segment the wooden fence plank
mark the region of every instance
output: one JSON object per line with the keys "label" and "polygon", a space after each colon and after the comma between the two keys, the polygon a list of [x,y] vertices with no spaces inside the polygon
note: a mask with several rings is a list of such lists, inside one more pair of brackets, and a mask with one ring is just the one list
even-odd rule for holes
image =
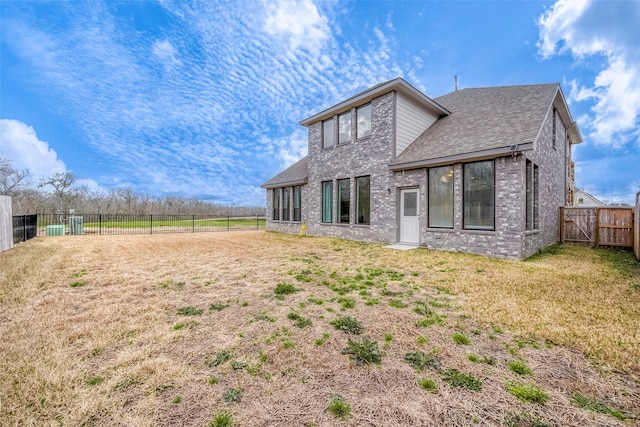
{"label": "wooden fence plank", "polygon": [[560,210],[562,229],[561,241],[566,242],[589,243],[597,247],[602,246],[628,247],[633,248],[638,239],[633,231],[639,227],[634,227],[634,208],[604,207],[583,208],[565,207]]}

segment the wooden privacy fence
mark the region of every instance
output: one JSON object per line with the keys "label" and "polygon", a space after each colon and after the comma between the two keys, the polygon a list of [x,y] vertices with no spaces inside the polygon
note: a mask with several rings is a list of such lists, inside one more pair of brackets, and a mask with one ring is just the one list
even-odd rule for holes
{"label": "wooden privacy fence", "polygon": [[638,239],[634,236],[634,214],[634,210],[638,208],[628,207],[561,207],[561,241],[585,243],[596,246],[612,246],[633,248]]}
{"label": "wooden privacy fence", "polygon": [[636,195],[636,205],[634,209],[635,222],[634,227],[634,253],[638,261],[640,261],[640,191]]}

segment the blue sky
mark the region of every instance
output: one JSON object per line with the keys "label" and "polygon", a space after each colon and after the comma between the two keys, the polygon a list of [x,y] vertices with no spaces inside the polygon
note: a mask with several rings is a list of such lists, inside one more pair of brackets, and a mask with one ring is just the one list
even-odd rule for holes
{"label": "blue sky", "polygon": [[577,186],[609,202],[633,203],[640,184],[640,2],[569,1],[539,2],[300,1],[159,2],[145,1],[57,1],[1,1],[0,6],[0,157],[9,158],[17,169],[30,168],[32,183],[58,169],[73,172],[81,183],[98,192],[125,187],[154,196],[176,195],[227,204],[263,206],[265,202],[261,183],[306,154],[306,130],[299,121],[381,81],[401,76],[432,98],[453,91],[453,75],[459,75],[459,88],[560,82],[585,141],[574,149]]}

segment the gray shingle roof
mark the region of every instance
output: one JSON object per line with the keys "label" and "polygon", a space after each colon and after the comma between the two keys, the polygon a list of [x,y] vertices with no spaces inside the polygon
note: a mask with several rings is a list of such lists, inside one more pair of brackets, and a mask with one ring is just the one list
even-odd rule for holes
{"label": "gray shingle roof", "polygon": [[451,112],[451,114],[438,120],[422,134],[396,159],[392,162],[392,166],[450,157],[468,155],[472,158],[474,153],[506,147],[516,144],[532,143],[536,139],[546,114],[552,103],[559,88],[559,84],[542,84],[534,85],[463,89],[433,100]]}
{"label": "gray shingle roof", "polygon": [[270,188],[307,183],[308,179],[308,156],[305,157],[261,185],[262,188]]}

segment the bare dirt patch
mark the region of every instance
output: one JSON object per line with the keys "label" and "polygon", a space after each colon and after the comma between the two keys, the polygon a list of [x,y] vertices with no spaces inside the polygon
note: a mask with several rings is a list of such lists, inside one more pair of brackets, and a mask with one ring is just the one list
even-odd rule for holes
{"label": "bare dirt patch", "polygon": [[[626,425],[639,422],[640,268],[623,255],[573,246],[521,263],[426,250],[392,251],[378,245],[327,239],[294,237],[262,232],[235,232],[214,234],[119,236],[75,236],[35,239],[0,255],[0,418],[9,425],[215,425],[226,411],[237,425],[576,425]],[[347,317],[358,321],[363,331],[349,334],[349,320],[341,330],[333,321]],[[540,404],[528,393],[515,394],[513,384],[540,390]],[[334,410],[336,395],[344,405]]]}

